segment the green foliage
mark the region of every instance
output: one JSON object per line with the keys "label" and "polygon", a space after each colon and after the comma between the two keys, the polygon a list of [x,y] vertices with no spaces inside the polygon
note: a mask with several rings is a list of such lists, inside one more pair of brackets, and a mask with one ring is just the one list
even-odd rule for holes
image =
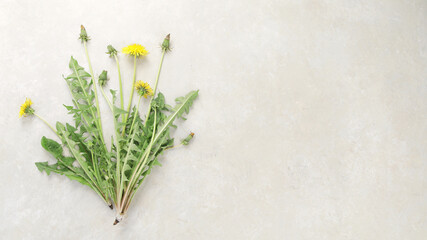
{"label": "green foliage", "polygon": [[[41,141],[41,146],[57,160],[53,163],[43,162],[35,163],[40,172],[60,174],[90,187],[109,205],[114,202],[120,214],[125,214],[136,191],[151,172],[154,166],[162,166],[160,156],[168,149],[174,147],[174,140],[170,135],[170,129],[177,118],[185,119],[183,114],[188,114],[191,106],[198,95],[198,91],[192,91],[182,97],[177,98],[175,107],[166,104],[165,97],[160,91],[155,98],[150,101],[150,109],[148,117],[142,115],[137,107],[133,107],[129,113],[116,105],[116,90],[111,90],[111,102],[101,88],[102,93],[110,107],[114,124],[114,136],[111,136],[111,146],[109,147],[105,144],[97,102],[97,92],[93,76],[84,69],[72,56],[69,62],[70,74],[64,78],[69,88],[72,99],[72,104],[64,106],[73,118],[73,124],[56,122],[56,132],[60,142],[43,137]],[[106,71],[98,78],[106,82]],[[128,115],[128,119],[123,119],[124,115]]]}
{"label": "green foliage", "polygon": [[[176,118],[182,118],[183,114],[188,113],[190,108],[199,91],[192,91],[186,95],[176,99],[177,104],[173,107],[166,104],[164,95],[159,92],[152,104],[152,110],[150,116],[145,124],[141,116],[134,106],[125,126],[120,120],[120,116],[127,112],[113,104],[113,114],[116,123],[115,130],[118,134],[125,127],[124,136],[117,134],[117,141],[120,146],[121,152],[117,153],[117,145],[113,144],[110,152],[101,140],[102,136],[97,126],[96,107],[94,103],[94,95],[87,80],[91,76],[71,57],[70,64],[73,73],[65,78],[72,94],[74,106],[64,105],[75,121],[74,125],[58,123],[56,127],[63,146],[54,140],[43,137],[41,143],[43,147],[54,156],[57,162],[49,165],[48,162],[37,162],[36,166],[41,171],[45,171],[48,175],[52,172],[66,176],[92,188],[108,203],[110,198],[114,199],[117,188],[114,179],[120,178],[123,188],[133,185],[132,191],[136,190],[151,171],[154,166],[160,166],[159,157],[167,149],[173,147],[174,139],[170,137],[169,127],[174,127],[173,123]],[[123,160],[118,165],[121,170],[120,176],[115,175],[117,159],[117,154]],[[64,146],[71,154],[70,158],[62,155]],[[111,90],[113,103],[116,99],[116,91]],[[135,118],[132,133],[130,127]],[[129,183],[133,176],[134,182]],[[143,156],[147,159],[144,164]]]}
{"label": "green foliage", "polygon": [[63,149],[60,144],[53,140],[45,137],[42,137],[41,143],[42,147],[54,156],[58,161],[54,164],[49,165],[48,162],[39,162],[35,163],[37,167],[41,172],[45,171],[49,176],[51,172],[66,176],[72,180],[75,180],[79,182],[92,188],[92,185],[88,181],[87,176],[85,176],[82,170],[78,167],[73,166],[75,158],[71,157],[67,157],[63,156]]}

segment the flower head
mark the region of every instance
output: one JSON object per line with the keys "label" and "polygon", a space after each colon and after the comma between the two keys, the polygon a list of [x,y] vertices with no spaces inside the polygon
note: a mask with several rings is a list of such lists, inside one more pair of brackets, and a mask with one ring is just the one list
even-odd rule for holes
{"label": "flower head", "polygon": [[82,24],[81,27],[81,31],[79,39],[81,39],[82,43],[84,42],[88,42],[86,41],[90,40],[89,36],[88,36],[85,28]]}
{"label": "flower head", "polygon": [[142,81],[137,81],[135,85],[135,88],[140,96],[144,96],[146,99],[149,96],[153,96],[153,91],[149,84]]}
{"label": "flower head", "polygon": [[110,57],[117,55],[117,51],[112,45],[108,45],[107,48],[108,52],[105,52],[110,55]]}
{"label": "flower head", "polygon": [[181,143],[184,145],[188,145],[190,141],[194,136],[194,134],[195,133],[191,132],[190,133],[185,139],[181,140]]}
{"label": "flower head", "polygon": [[123,53],[135,56],[137,57],[144,56],[148,55],[148,51],[141,45],[137,44],[133,44],[128,46],[122,49]]}
{"label": "flower head", "polygon": [[26,101],[22,104],[20,108],[19,117],[26,116],[28,115],[26,114],[32,114],[34,113],[34,109],[31,108],[31,105],[34,103],[30,100],[32,99],[26,98]]}
{"label": "flower head", "polygon": [[100,75],[99,74],[98,82],[100,86],[104,86],[108,80],[107,73],[106,69],[105,71],[104,69]]}
{"label": "flower head", "polygon": [[162,50],[166,51],[170,51],[170,34],[168,34],[165,38],[161,46]]}

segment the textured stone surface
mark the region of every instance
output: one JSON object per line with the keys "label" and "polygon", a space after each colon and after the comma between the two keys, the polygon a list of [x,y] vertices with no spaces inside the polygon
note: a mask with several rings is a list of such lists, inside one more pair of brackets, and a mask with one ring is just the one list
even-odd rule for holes
{"label": "textured stone surface", "polygon": [[[0,236],[4,239],[427,239],[427,1],[288,1],[284,0],[146,1],[63,1],[1,0],[0,5],[0,82],[1,134],[0,147]],[[164,35],[171,32],[174,51],[166,57],[160,85],[169,102],[193,89],[200,89],[200,97],[195,103],[188,120],[174,134],[178,139],[192,130],[197,134],[190,146],[171,151],[162,158],[163,167],[157,168],[137,195],[125,223],[112,227],[114,215],[90,189],[60,176],[41,174],[33,164],[37,161],[54,160],[40,146],[41,136],[56,137],[42,122],[31,118],[18,119],[18,107],[28,96],[33,99],[35,109],[50,122],[70,120],[61,104],[70,104],[70,96],[61,75],[69,72],[67,65],[71,54],[86,66],[81,43],[77,40],[80,24],[84,24],[93,40],[88,44],[96,75],[106,68],[112,75],[111,87],[118,88],[114,63],[104,54],[109,43],[119,48],[135,42],[145,45],[151,53],[138,67],[138,78],[153,83],[160,55],[159,45]],[[122,54],[120,58],[128,90],[132,72],[132,60]],[[101,101],[102,113],[109,115],[106,105]],[[104,124],[111,127],[110,119],[104,118]]]}

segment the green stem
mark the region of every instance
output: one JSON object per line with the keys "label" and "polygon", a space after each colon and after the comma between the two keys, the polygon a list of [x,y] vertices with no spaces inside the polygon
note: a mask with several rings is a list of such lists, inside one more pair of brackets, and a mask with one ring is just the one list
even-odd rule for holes
{"label": "green stem", "polygon": [[183,145],[181,142],[180,144],[169,147],[164,149],[165,150],[169,150],[175,148],[177,148],[183,146]]}
{"label": "green stem", "polygon": [[[134,67],[133,78],[133,82],[130,95],[129,101],[127,109],[127,112],[124,119],[121,121],[126,124],[128,116],[129,116],[133,97],[136,79],[136,66],[137,58],[135,54],[134,59]],[[126,127],[125,125],[124,128]],[[124,135],[124,130],[123,133]]]}
{"label": "green stem", "polygon": [[113,114],[114,114],[113,107],[111,103],[105,93],[102,87],[100,89],[102,94],[106,101],[109,107]]}
{"label": "green stem", "polygon": [[[100,111],[98,94],[97,93],[97,86],[94,75],[92,66],[88,52],[87,45],[87,41],[83,41],[86,56],[88,63],[91,76],[94,90],[95,96],[96,105],[98,118],[97,121],[99,129],[99,134],[104,147],[107,152],[105,141],[104,138],[102,123]],[[108,98],[106,98],[107,102],[109,103]],[[110,108],[111,108],[111,104],[109,104]],[[109,203],[109,200],[107,199],[108,202],[106,203]],[[105,95],[104,93],[104,97],[106,97]]]}
{"label": "green stem", "polygon": [[[118,71],[119,82],[120,90],[120,103],[121,109],[124,109],[124,105],[123,92],[122,83],[120,67],[119,62],[117,55],[114,55]],[[121,114],[122,118],[122,122],[124,118],[124,114]]]}
{"label": "green stem", "polygon": [[56,133],[54,134],[57,134],[59,136],[56,130],[43,118],[37,114],[33,112],[33,114],[39,118],[41,120],[50,128],[52,128],[50,129]]}
{"label": "green stem", "polygon": [[96,104],[97,109],[98,121],[99,128],[101,139],[104,145],[105,145],[105,141],[104,141],[102,125],[100,110],[96,84],[91,63],[88,52],[87,47],[86,41],[83,41],[85,50],[85,52],[89,67],[93,85],[94,89]]}
{"label": "green stem", "polygon": [[164,57],[166,51],[167,50],[163,49],[160,63],[158,71],[154,88],[153,95],[150,99],[147,115],[146,114],[146,119],[144,125],[146,125],[150,114],[152,102],[153,98],[155,97],[158,84],[158,82],[162,66]]}

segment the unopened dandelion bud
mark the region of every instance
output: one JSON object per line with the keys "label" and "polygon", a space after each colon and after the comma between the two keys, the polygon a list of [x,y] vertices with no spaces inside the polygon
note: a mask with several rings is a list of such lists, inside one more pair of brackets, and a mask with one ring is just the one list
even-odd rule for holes
{"label": "unopened dandelion bud", "polygon": [[80,38],[82,42],[87,42],[89,39],[90,41],[90,39],[87,34],[85,27],[82,25],[81,26],[81,30],[79,40]]}
{"label": "unopened dandelion bud", "polygon": [[116,55],[117,55],[117,51],[112,45],[108,45],[107,48],[108,52],[105,52],[111,56],[109,57],[112,57]]}
{"label": "unopened dandelion bud", "polygon": [[107,71],[105,70],[103,70],[101,74],[99,76],[98,81],[100,86],[104,86],[108,80]]}
{"label": "unopened dandelion bud", "polygon": [[184,145],[188,145],[192,138],[194,137],[194,133],[192,131],[186,138],[181,141],[182,144]]}
{"label": "unopened dandelion bud", "polygon": [[163,42],[161,48],[162,46],[162,50],[167,51],[171,50],[170,49],[170,34],[168,34],[165,38]]}

